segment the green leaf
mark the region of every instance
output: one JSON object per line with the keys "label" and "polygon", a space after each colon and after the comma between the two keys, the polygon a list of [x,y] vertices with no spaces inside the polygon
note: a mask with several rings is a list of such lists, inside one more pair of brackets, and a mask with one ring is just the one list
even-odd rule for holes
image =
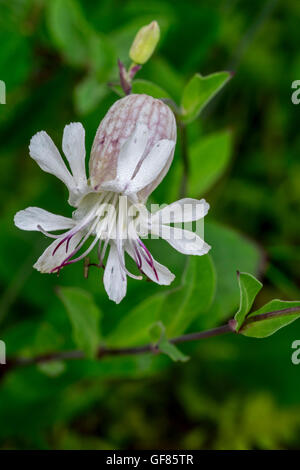
{"label": "green leaf", "polygon": [[42,373],[50,377],[57,377],[62,374],[65,370],[66,368],[66,364],[62,361],[56,360],[58,361],[54,361],[41,363],[37,365],[37,369]]}
{"label": "green leaf", "polygon": [[190,168],[188,186],[188,192],[191,197],[196,197],[206,192],[222,175],[228,166],[232,152],[232,135],[230,131],[222,131],[201,138],[195,143],[190,146],[189,157]]}
{"label": "green leaf", "polygon": [[210,328],[223,321],[238,310],[239,298],[236,286],[236,274],[237,270],[247,272],[258,273],[262,258],[262,254],[258,246],[250,240],[232,229],[223,226],[214,222],[205,222],[205,239],[212,247],[210,254],[213,260],[216,271],[216,292],[213,303],[206,315],[200,317],[196,328],[201,329]]}
{"label": "green leaf", "polygon": [[69,62],[75,65],[85,65],[88,61],[88,42],[87,38],[90,31],[88,25],[83,16],[80,8],[76,0],[53,0],[47,3],[47,9],[46,11],[49,30],[57,46],[58,46]]}
{"label": "green leaf", "polygon": [[171,343],[165,338],[159,343],[159,350],[168,356],[174,361],[176,362],[178,361],[185,362],[189,360],[189,357],[183,354],[175,345]]}
{"label": "green leaf", "polygon": [[197,256],[190,256],[188,260],[186,269],[183,275],[182,282],[180,287],[172,291],[167,295],[161,310],[160,319],[166,327],[168,336],[171,337],[179,335],[186,331],[193,321],[201,314],[205,313],[209,308],[213,299],[215,291],[215,272],[211,257],[208,255],[199,257]]}
{"label": "green leaf", "polygon": [[63,343],[63,338],[62,336],[51,323],[44,321],[38,325],[34,341],[32,345],[34,349],[35,355],[47,353],[57,350],[61,348]]}
{"label": "green leaf", "polygon": [[151,60],[147,65],[147,69],[152,81],[160,84],[163,88],[167,90],[170,95],[174,98],[176,102],[180,101],[184,84],[183,78],[180,70],[174,66],[170,64],[170,62],[160,56],[154,56]]}
{"label": "green leaf", "polygon": [[146,94],[159,99],[164,98],[171,99],[170,95],[162,88],[154,83],[151,82],[146,80],[145,80],[138,79],[133,81],[132,88],[132,92],[138,94]]}
{"label": "green leaf", "polygon": [[166,336],[166,331],[165,327],[161,321],[159,321],[152,325],[149,330],[149,334],[152,341],[158,348],[160,351],[170,357],[173,361],[177,361],[186,362],[190,358],[183,354],[174,344],[170,343]]}
{"label": "green leaf", "polygon": [[117,56],[116,51],[110,40],[108,36],[104,35],[103,33],[97,32],[92,31],[88,36],[88,42],[90,61],[90,67],[92,72],[96,74],[99,81],[105,84],[109,77],[113,68],[117,69]]}
{"label": "green leaf", "polygon": [[178,335],[184,332],[198,315],[206,311],[209,307],[213,299],[215,283],[214,266],[208,254],[201,257],[191,256],[188,261],[187,267],[183,275],[182,282],[179,287],[151,297],[147,299],[138,305],[126,316],[121,321],[113,331],[106,339],[106,344],[113,346],[120,346],[140,345],[149,341],[149,331],[151,326],[156,322],[161,321],[165,326],[169,337]]}
{"label": "green leaf", "polygon": [[[263,338],[271,335],[280,329],[296,320],[300,315],[300,301],[284,301],[275,299],[269,302],[258,310],[251,313],[246,320],[239,332],[246,336],[259,338]],[[299,311],[293,312],[283,312],[274,316],[269,316],[268,318],[260,319],[256,319],[256,316],[274,312],[278,310],[293,308],[299,308]]]}
{"label": "green leaf", "polygon": [[155,323],[149,328],[149,333],[150,341],[155,344],[158,343],[162,336],[165,332],[165,328],[162,322],[160,321],[159,321]]}
{"label": "green leaf", "polygon": [[76,0],[53,0],[47,3],[46,17],[49,30],[54,42],[68,62],[75,66],[88,67],[94,72],[97,72],[103,82],[107,79],[109,72],[116,63],[116,52],[109,39],[103,34],[94,30],[86,20],[81,10],[80,6]]}
{"label": "green leaf", "polygon": [[154,323],[158,320],[161,307],[164,300],[164,294],[158,294],[158,295],[150,297],[136,306],[130,313],[125,316],[113,331],[106,339],[106,344],[113,346],[123,347],[121,346],[141,345],[149,341],[149,329],[153,323]]}
{"label": "green leaf", "polygon": [[95,303],[91,295],[87,292],[81,289],[73,287],[61,287],[58,291],[58,295],[64,304],[68,314],[72,327],[73,339],[78,348],[82,350],[90,357],[95,357],[101,338],[99,327],[99,321],[101,316],[101,312]]}
{"label": "green leaf", "polygon": [[237,323],[236,330],[238,331],[242,325],[254,302],[255,298],[262,287],[262,283],[255,278],[255,277],[250,274],[246,273],[238,273],[238,280],[240,292],[240,304],[239,309],[235,315],[235,319]]}
{"label": "green leaf", "polygon": [[183,119],[186,122],[190,122],[196,119],[201,111],[206,105],[223,87],[231,77],[230,72],[219,72],[204,77],[200,74],[195,74],[185,87],[183,91],[181,104]]}
{"label": "green leaf", "polygon": [[107,85],[103,83],[99,83],[99,81],[96,76],[92,75],[93,76],[87,76],[83,81],[79,83],[75,89],[74,96],[74,101],[76,109],[79,115],[83,115],[87,114],[95,109],[106,95],[109,93],[109,89]]}
{"label": "green leaf", "polygon": [[[0,41],[1,45],[0,60],[0,66],[1,74],[0,79],[4,81],[6,86],[6,91],[7,93],[24,84],[29,76],[32,65],[32,48],[28,39],[28,37],[23,36],[21,32],[17,29],[9,31],[2,27],[0,27]],[[13,63],[14,67],[9,66]],[[4,7],[1,3],[1,9]]]}

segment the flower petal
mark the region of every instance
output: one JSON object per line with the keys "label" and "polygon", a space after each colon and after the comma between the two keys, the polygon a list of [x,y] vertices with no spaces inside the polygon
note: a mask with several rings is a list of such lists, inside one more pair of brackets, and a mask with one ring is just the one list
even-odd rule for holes
{"label": "flower petal", "polygon": [[124,189],[124,183],[122,182],[117,178],[116,179],[103,182],[98,189],[100,189],[104,191],[111,191],[115,193],[122,193]]}
{"label": "flower petal", "polygon": [[199,256],[207,254],[211,247],[201,238],[195,233],[190,231],[179,228],[169,226],[165,225],[157,225],[151,224],[151,233],[159,236],[164,239],[174,248],[178,251],[184,254],[191,255],[197,255]]}
{"label": "flower petal", "polygon": [[54,214],[43,209],[36,207],[29,207],[24,210],[17,212],[14,218],[14,222],[17,227],[23,230],[40,230],[38,226],[41,226],[43,230],[48,231],[53,231],[66,229],[70,228],[74,226],[74,221],[70,218],[69,218]]}
{"label": "flower petal", "polygon": [[85,147],[85,131],[81,123],[71,123],[65,126],[63,136],[62,145],[63,151],[70,165],[74,180],[75,184],[78,189],[82,189],[86,186],[87,182],[85,164],[85,158],[86,154]]}
{"label": "flower petal", "polygon": [[[105,269],[104,274],[103,280],[105,289],[109,297],[109,299],[119,304],[126,294],[127,286],[127,278],[125,273],[123,270],[118,257],[117,248],[115,244],[111,243],[110,249]],[[122,254],[124,260],[124,251]]]}
{"label": "flower petal", "polygon": [[[154,282],[160,285],[170,285],[176,277],[168,268],[164,266],[159,263],[152,257],[153,260],[153,264],[158,276],[158,281],[152,269],[143,257],[142,259],[141,257],[142,263],[141,269],[146,276]],[[135,260],[135,256],[131,247],[128,243],[126,246],[126,251],[130,256],[131,258]]]}
{"label": "flower petal", "polygon": [[38,164],[42,170],[49,173],[54,175],[66,184],[70,191],[74,186],[74,181],[72,176],[68,170],[57,148],[52,140],[49,136],[45,131],[40,131],[32,137],[29,147],[30,155]]}
{"label": "flower petal", "polygon": [[43,273],[49,273],[55,268],[61,265],[68,255],[70,255],[84,236],[84,233],[78,232],[71,238],[67,250],[66,249],[66,243],[63,244],[53,253],[56,247],[60,242],[61,238],[54,241],[43,253],[34,265],[33,267],[39,271]]}
{"label": "flower petal", "polygon": [[128,186],[128,193],[136,193],[144,188],[149,184],[153,182],[159,175],[165,166],[174,147],[176,143],[172,140],[164,139],[156,143],[149,153],[144,159],[137,173],[134,177],[130,182]]}
{"label": "flower petal", "polygon": [[202,218],[207,214],[209,209],[209,205],[204,199],[198,200],[190,198],[185,198],[171,204],[156,212],[152,217],[152,221],[155,223],[165,224],[172,223],[190,222],[198,220]]}
{"label": "flower petal", "polygon": [[132,177],[137,165],[142,157],[146,148],[149,136],[149,131],[147,126],[143,124],[137,124],[136,128],[132,134],[122,147],[119,154],[118,158],[117,167],[117,177],[122,181],[128,182]]}

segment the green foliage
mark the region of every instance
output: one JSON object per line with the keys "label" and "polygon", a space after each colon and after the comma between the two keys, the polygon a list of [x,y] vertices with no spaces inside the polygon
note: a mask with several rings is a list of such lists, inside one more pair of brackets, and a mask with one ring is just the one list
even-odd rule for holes
{"label": "green foliage", "polygon": [[138,305],[130,312],[122,317],[121,321],[106,339],[107,344],[113,346],[129,346],[143,344],[150,341],[149,328],[156,322],[161,321],[165,326],[168,337],[171,337],[179,335],[186,331],[193,321],[208,310],[213,299],[215,287],[215,274],[213,265],[210,256],[208,255],[201,257],[190,257],[187,264],[180,286],[164,293],[159,293],[146,299]]}
{"label": "green foliage", "polygon": [[163,337],[159,343],[158,347],[161,352],[165,354],[169,357],[175,362],[179,361],[181,362],[185,362],[189,360],[189,357],[183,354],[175,345],[168,341],[166,337]]}
{"label": "green foliage", "polygon": [[189,159],[190,163],[190,176],[188,184],[189,195],[196,197],[204,193],[215,184],[222,174],[223,175],[229,163],[232,152],[232,137],[231,133],[227,131],[223,131],[199,138],[199,140],[192,144],[190,148],[190,155]]}
{"label": "green foliage", "polygon": [[101,337],[100,333],[99,324],[101,313],[90,294],[79,288],[63,287],[58,290],[58,294],[65,306],[71,323],[73,339],[77,347],[86,353],[88,357],[92,357],[96,355],[99,345]]}
{"label": "green foliage", "polygon": [[66,367],[65,363],[62,361],[53,361],[49,362],[45,362],[38,364],[37,369],[41,372],[50,377],[56,377],[63,373],[65,371]]}
{"label": "green foliage", "polygon": [[217,274],[216,291],[213,304],[205,316],[200,319],[199,326],[203,327],[212,327],[218,323],[223,321],[238,309],[239,301],[236,284],[236,272],[238,270],[251,272],[257,274],[261,260],[261,253],[258,246],[244,236],[231,229],[227,228],[215,223],[210,222],[205,224],[205,237],[209,244],[213,246],[212,255]]}
{"label": "green foliage", "polygon": [[[240,331],[243,335],[251,337],[260,338],[268,337],[280,329],[298,319],[300,314],[300,301],[284,301],[275,299],[269,302],[258,310],[251,313],[246,320]],[[296,308],[299,307],[299,311],[293,312],[283,312],[275,317],[271,315],[267,318],[260,320],[259,316],[267,313],[271,313],[279,310],[292,308]],[[255,316],[259,317],[253,321]]]}
{"label": "green foliage", "polygon": [[47,3],[47,18],[48,26],[54,42],[66,58],[72,65],[85,65],[88,63],[90,56],[90,43],[89,45],[91,30],[83,16],[80,7],[76,0],[54,0]]}
{"label": "green foliage", "polygon": [[170,99],[170,95],[162,88],[156,84],[149,81],[140,79],[137,79],[133,81],[132,90],[133,93],[141,94],[143,93],[159,99],[164,98]]}
{"label": "green foliage", "polygon": [[106,339],[106,344],[113,346],[128,346],[142,344],[149,341],[149,329],[151,325],[159,319],[159,313],[164,300],[163,294],[158,294],[158,295],[147,298],[133,309],[130,313],[124,316],[120,322],[112,332]]}
{"label": "green foliage", "polygon": [[[54,42],[57,46],[66,60],[71,64],[78,67],[82,67],[96,74],[96,77],[103,82],[107,79],[113,68],[116,67],[116,51],[110,40],[103,34],[93,29],[86,20],[80,7],[79,3],[75,0],[53,0],[47,4],[47,22],[49,30]],[[89,91],[99,95],[99,89],[97,93],[90,81],[88,76],[89,82],[84,86],[89,87]],[[82,110],[82,103],[78,110]],[[85,90],[80,92],[88,94]],[[89,105],[87,109],[92,109]],[[93,98],[89,97],[89,101]]]}
{"label": "green foliage", "polygon": [[182,119],[186,122],[190,122],[196,119],[202,110],[214,97],[223,87],[227,83],[230,78],[230,72],[219,72],[204,77],[198,73],[194,75],[184,88],[181,102],[182,114]]}
{"label": "green foliage", "polygon": [[206,313],[211,305],[215,294],[215,272],[213,263],[209,254],[201,257],[194,256],[189,258],[187,266],[184,273],[180,287],[170,292],[166,297],[162,307],[160,317],[166,328],[167,333],[169,337],[177,336],[185,332],[196,319],[206,316]]}
{"label": "green foliage", "polygon": [[236,326],[236,330],[238,331],[242,325],[247,315],[251,309],[254,301],[258,293],[262,287],[262,283],[255,278],[255,277],[250,274],[246,273],[241,273],[237,272],[240,292],[240,304],[239,309],[235,315],[235,319],[237,323]]}
{"label": "green foliage", "polygon": [[182,362],[186,362],[190,358],[183,354],[175,345],[170,342],[166,336],[165,326],[160,322],[158,322],[151,326],[149,333],[154,343],[154,347],[169,357],[175,362],[179,361]]}
{"label": "green foliage", "polygon": [[107,85],[103,83],[100,83],[98,79],[95,75],[91,75],[86,77],[83,81],[79,83],[75,89],[74,94],[74,101],[75,107],[79,115],[83,115],[87,114],[96,109],[109,92]]}

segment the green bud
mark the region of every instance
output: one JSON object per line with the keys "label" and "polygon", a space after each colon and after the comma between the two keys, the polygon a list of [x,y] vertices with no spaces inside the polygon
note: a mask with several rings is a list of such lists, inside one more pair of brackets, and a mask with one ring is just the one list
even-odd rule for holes
{"label": "green bud", "polygon": [[160,31],[158,23],[156,21],[152,21],[151,23],[141,28],[138,32],[134,40],[130,49],[129,55],[133,62],[137,64],[143,64],[147,62],[153,53],[158,42],[160,37]]}

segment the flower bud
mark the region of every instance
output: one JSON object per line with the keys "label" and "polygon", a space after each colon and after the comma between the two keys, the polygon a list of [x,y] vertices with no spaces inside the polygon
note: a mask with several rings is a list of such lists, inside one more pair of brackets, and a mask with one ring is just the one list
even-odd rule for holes
{"label": "flower bud", "polygon": [[133,62],[137,64],[143,64],[147,62],[153,53],[158,42],[160,37],[160,31],[158,23],[156,21],[152,21],[151,23],[141,28],[138,32],[134,40],[130,49],[129,55]]}
{"label": "flower bud", "polygon": [[[104,117],[99,126],[93,143],[89,165],[91,184],[95,190],[104,182],[114,179],[116,175],[118,157],[121,148],[134,131],[138,124],[144,124],[149,130],[145,152],[142,158],[146,157],[151,148],[160,140],[165,139],[176,141],[176,123],[174,115],[170,108],[161,101],[144,94],[131,94],[115,102]],[[173,150],[166,164],[157,179],[139,193],[139,200],[145,200],[149,195],[161,181],[166,174],[169,168],[173,158],[174,151]]]}

